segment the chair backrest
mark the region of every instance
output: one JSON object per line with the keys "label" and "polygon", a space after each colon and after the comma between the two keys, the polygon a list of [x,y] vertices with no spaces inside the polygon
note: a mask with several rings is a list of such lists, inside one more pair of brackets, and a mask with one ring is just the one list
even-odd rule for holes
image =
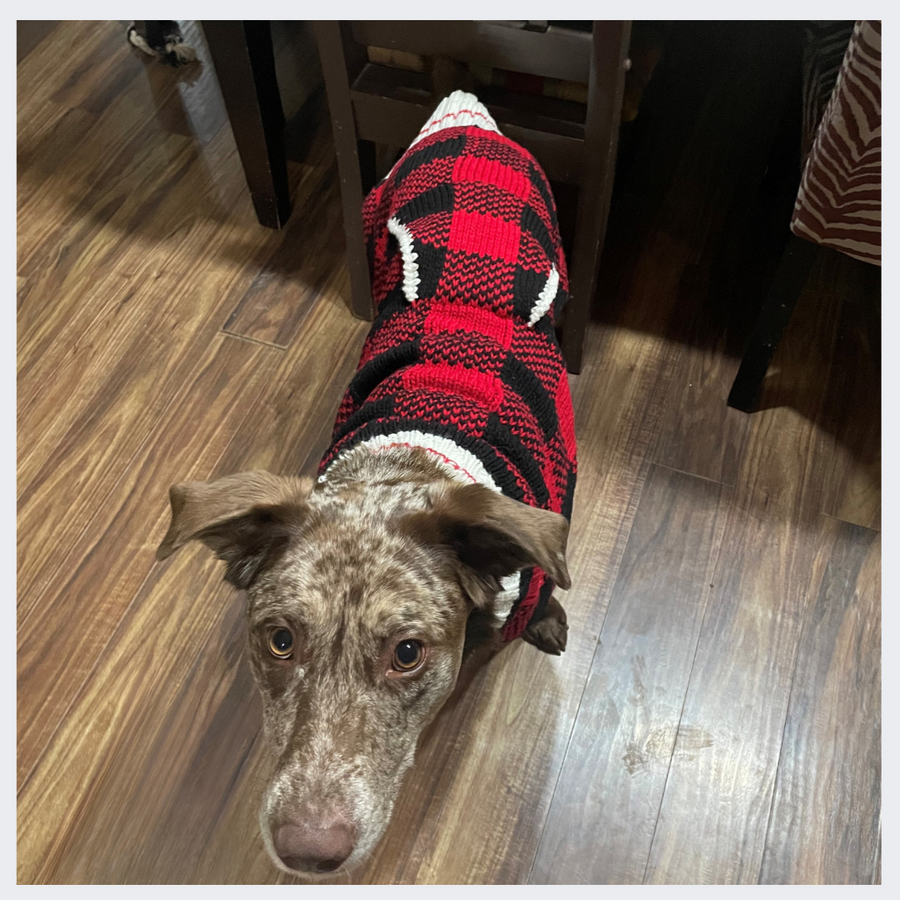
{"label": "chair backrest", "polygon": [[530,23],[513,21],[439,21],[417,22],[391,21],[356,21],[350,24],[353,38],[358,44],[408,52],[431,57],[442,56],[470,63],[477,63],[521,73],[587,84],[591,73],[592,31],[546,24],[544,30],[534,30]]}
{"label": "chair backrest", "polygon": [[[395,147],[405,147],[415,138],[433,101],[431,77],[425,73],[370,63],[367,48],[373,47],[425,57],[443,57],[542,78],[590,84],[593,63],[597,53],[598,30],[590,22],[565,24],[477,21],[404,22],[400,21],[351,21],[318,26],[320,32],[340,33],[340,49],[335,37],[320,45],[327,81],[347,83],[357,138]],[[552,180],[579,184],[583,174],[584,136],[588,109],[586,103],[480,84],[477,91],[508,136],[531,149]]]}

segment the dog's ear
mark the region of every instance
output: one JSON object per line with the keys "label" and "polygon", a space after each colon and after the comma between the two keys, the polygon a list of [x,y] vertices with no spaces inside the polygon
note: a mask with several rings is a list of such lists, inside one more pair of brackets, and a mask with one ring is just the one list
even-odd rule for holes
{"label": "dog's ear", "polygon": [[519,502],[477,484],[468,485],[438,484],[430,490],[431,509],[407,518],[412,531],[428,541],[450,547],[460,563],[459,570],[463,588],[476,605],[482,605],[491,599],[501,587],[500,579],[528,567],[539,566],[564,590],[571,586],[565,557],[569,523],[562,515]]}
{"label": "dog's ear", "polygon": [[164,560],[191,540],[198,540],[209,546],[226,565],[225,580],[242,589],[248,588],[266,565],[279,555],[287,546],[293,533],[306,517],[308,497],[312,487],[311,479],[276,476],[262,470],[227,476],[211,482],[190,482],[174,485],[170,489],[172,516],[171,525],[156,554],[158,560]]}

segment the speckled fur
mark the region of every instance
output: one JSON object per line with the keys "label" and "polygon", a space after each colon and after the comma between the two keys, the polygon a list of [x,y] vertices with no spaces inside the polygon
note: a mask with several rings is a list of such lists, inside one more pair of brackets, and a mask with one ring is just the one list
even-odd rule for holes
{"label": "speckled fur", "polygon": [[[446,561],[390,526],[392,514],[425,507],[428,482],[398,482],[388,460],[373,457],[354,471],[352,463],[309,497],[313,515],[304,536],[250,588],[250,634],[264,635],[266,623],[290,624],[304,639],[303,655],[291,669],[272,659],[261,640],[251,650],[252,665],[263,694],[266,739],[274,770],[260,813],[263,837],[275,863],[284,869],[271,843],[271,832],[295,809],[308,804],[338,807],[358,830],[356,847],[347,867],[372,852],[389,820],[403,776],[413,761],[417,737],[453,690],[461,659],[468,607]],[[429,646],[428,665],[419,678],[384,678],[393,647],[404,637],[422,637]]]}
{"label": "speckled fur", "polygon": [[[468,619],[476,605],[488,611],[495,579],[484,577],[480,596],[474,598],[460,575],[460,564],[451,547],[429,539],[416,516],[429,516],[444,495],[460,489],[423,451],[391,450],[374,454],[362,449],[335,463],[325,484],[256,474],[172,488],[173,522],[158,554],[162,559],[191,539],[205,540],[228,563],[232,581],[247,588],[251,666],[263,698],[265,743],[269,774],[259,818],[264,842],[277,867],[297,875],[280,861],[271,837],[280,825],[309,810],[337,811],[354,828],[355,848],[343,868],[352,867],[373,850],[387,826],[404,775],[413,762],[417,739],[454,690],[462,659]],[[289,536],[273,551],[256,547],[246,567],[228,541],[230,524],[250,509],[280,510]],[[552,532],[544,556],[561,560],[564,577],[565,520],[553,513],[533,509],[536,530]],[[413,674],[391,672],[391,658],[398,641],[417,638],[428,648],[425,663]],[[271,627],[289,627],[295,637],[292,659],[278,660],[266,649]],[[564,527],[547,529],[558,518]]]}

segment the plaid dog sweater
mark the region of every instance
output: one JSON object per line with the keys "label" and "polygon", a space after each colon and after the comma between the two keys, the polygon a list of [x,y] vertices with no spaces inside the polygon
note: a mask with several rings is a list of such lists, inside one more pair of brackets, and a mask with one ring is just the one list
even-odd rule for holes
{"label": "plaid dog sweater", "polygon": [[[444,100],[386,179],[373,189],[363,204],[363,219],[377,316],[363,349],[358,369],[340,405],[332,443],[319,466],[321,481],[336,458],[362,445],[373,451],[403,445],[425,449],[459,482],[479,482],[514,499],[570,517],[576,477],[574,422],[566,368],[553,325],[567,298],[568,280],[552,196],[545,175],[528,151],[502,135],[485,108],[471,95],[458,91]],[[496,604],[504,641],[514,640],[545,607],[554,585],[543,571],[535,567],[506,578]]]}

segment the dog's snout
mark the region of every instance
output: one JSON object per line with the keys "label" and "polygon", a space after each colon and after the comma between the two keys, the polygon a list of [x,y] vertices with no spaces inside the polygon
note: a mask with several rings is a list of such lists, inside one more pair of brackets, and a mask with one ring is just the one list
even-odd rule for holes
{"label": "dog's snout", "polygon": [[327,873],[335,871],[348,859],[354,849],[355,839],[353,830],[348,822],[339,815],[326,818],[304,817],[285,823],[276,828],[273,835],[273,843],[278,856],[288,868],[301,872]]}

